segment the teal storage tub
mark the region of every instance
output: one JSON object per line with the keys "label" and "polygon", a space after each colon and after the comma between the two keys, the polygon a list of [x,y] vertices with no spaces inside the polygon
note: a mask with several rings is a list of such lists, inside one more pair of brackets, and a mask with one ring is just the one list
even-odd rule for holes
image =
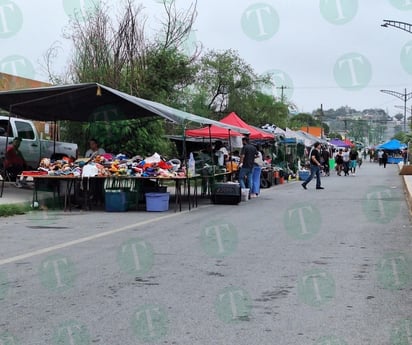
{"label": "teal storage tub", "polygon": [[105,193],[105,210],[108,212],[123,212],[127,211],[128,207],[127,193],[125,191],[119,190],[106,190]]}

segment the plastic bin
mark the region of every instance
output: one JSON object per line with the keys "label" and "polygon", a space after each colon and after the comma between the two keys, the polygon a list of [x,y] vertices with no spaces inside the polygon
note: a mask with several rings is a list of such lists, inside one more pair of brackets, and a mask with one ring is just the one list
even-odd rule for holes
{"label": "plastic bin", "polygon": [[105,193],[105,210],[108,212],[123,212],[127,211],[128,207],[128,204],[127,195],[125,191],[117,190],[106,190]]}
{"label": "plastic bin", "polygon": [[168,192],[164,193],[147,193],[145,194],[146,200],[146,211],[153,212],[159,212],[168,211],[169,207],[169,202],[170,194],[171,193]]}
{"label": "plastic bin", "polygon": [[301,170],[298,172],[299,180],[305,181],[310,175],[310,172],[305,170]]}

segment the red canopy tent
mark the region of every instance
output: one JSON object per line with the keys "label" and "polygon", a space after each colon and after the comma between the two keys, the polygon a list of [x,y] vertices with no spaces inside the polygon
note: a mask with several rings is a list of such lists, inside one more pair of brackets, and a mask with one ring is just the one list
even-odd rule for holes
{"label": "red canopy tent", "polygon": [[349,147],[354,147],[355,146],[347,137],[345,140],[344,138],[344,143],[347,145],[349,145]]}
{"label": "red canopy tent", "polygon": [[[253,140],[259,139],[262,140],[268,139],[266,140],[274,139],[274,135],[249,125],[240,118],[236,113],[232,112],[224,118],[219,121],[221,122],[230,125],[247,129],[250,133],[249,138]],[[226,139],[230,136],[239,136],[243,135],[234,131],[229,131],[225,129],[212,125],[209,130],[209,126],[200,129],[186,130],[185,135],[189,137],[209,137],[219,139]]]}

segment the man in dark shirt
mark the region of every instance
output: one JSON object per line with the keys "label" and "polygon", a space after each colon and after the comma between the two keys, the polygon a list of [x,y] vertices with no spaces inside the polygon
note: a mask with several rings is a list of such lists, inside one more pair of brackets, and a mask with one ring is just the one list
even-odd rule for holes
{"label": "man in dark shirt", "polygon": [[316,176],[316,189],[323,189],[325,188],[321,186],[320,171],[321,166],[320,159],[320,152],[321,144],[318,142],[316,142],[311,150],[309,155],[310,163],[310,168],[311,172],[308,178],[302,183],[302,187],[306,190],[307,189],[307,185],[313,178],[315,174]]}
{"label": "man in dark shirt", "polygon": [[257,155],[257,151],[256,147],[250,144],[248,138],[244,137],[242,140],[243,146],[241,150],[240,157],[240,161],[239,168],[240,166],[239,177],[240,188],[246,188],[245,181],[245,177],[247,177],[247,185],[250,190],[252,187],[252,175],[254,164],[254,160]]}

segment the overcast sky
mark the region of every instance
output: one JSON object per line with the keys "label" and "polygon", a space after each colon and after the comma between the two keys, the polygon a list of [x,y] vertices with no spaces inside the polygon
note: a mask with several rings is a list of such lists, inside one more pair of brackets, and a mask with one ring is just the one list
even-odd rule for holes
{"label": "overcast sky", "polygon": [[[272,72],[277,87],[266,92],[272,92],[279,98],[281,94],[280,87],[285,86],[284,95],[297,106],[299,111],[311,112],[322,104],[324,109],[336,108],[347,105],[358,110],[369,108],[383,108],[393,115],[404,110],[395,107],[404,105],[402,99],[379,91],[383,89],[397,92],[403,96],[406,87],[408,93],[412,92],[412,34],[393,27],[381,28],[384,19],[412,23],[412,0],[198,0],[198,14],[191,40],[201,42],[204,49],[234,49],[258,73]],[[46,81],[46,75],[41,66],[45,52],[56,41],[61,45],[60,55],[55,61],[54,72],[63,73],[70,54],[70,42],[64,40],[62,34],[74,9],[84,10],[92,0],[0,0],[0,71],[25,77]],[[158,0],[135,0],[144,5],[148,28],[155,28],[161,18],[162,8]],[[190,6],[191,0],[177,0],[177,6],[182,9]],[[114,13],[119,0],[104,0]],[[412,104],[411,99],[407,104],[409,110]]]}

